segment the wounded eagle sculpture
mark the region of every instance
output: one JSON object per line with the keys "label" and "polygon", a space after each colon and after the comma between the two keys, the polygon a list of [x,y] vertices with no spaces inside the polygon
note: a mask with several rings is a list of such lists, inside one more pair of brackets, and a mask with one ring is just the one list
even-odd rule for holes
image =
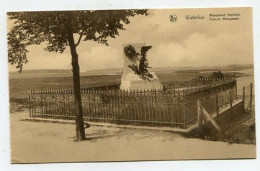
{"label": "wounded eagle sculpture", "polygon": [[[141,54],[137,52],[136,52],[135,48],[131,45],[127,45],[129,46],[125,46],[124,50],[125,54],[128,58],[128,59],[132,61],[133,63],[132,65],[128,65],[128,67],[132,69],[136,75],[138,75],[141,79],[151,81],[151,80],[153,77],[153,76],[150,72],[149,74],[148,68],[152,68],[150,67],[149,66],[148,61],[146,57],[148,50],[152,48],[152,46],[142,46],[141,49]],[[138,62],[133,62],[136,61]],[[138,63],[139,61],[139,65]]]}

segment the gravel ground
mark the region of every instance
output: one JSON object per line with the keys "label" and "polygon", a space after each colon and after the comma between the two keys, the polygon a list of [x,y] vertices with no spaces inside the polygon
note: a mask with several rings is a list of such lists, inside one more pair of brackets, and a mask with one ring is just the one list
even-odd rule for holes
{"label": "gravel ground", "polygon": [[231,144],[223,142],[212,141],[208,141],[192,138],[186,138],[181,135],[169,132],[161,131],[155,131],[131,129],[112,128],[104,127],[98,127],[94,126],[86,130],[86,135],[88,140],[81,142],[74,142],[75,129],[75,125],[21,121],[19,120],[27,114],[27,111],[19,112],[11,113],[11,163],[33,163],[56,162],[77,162],[100,161],[125,161],[148,160],[168,160],[191,159],[218,159],[241,158],[256,158],[256,145],[235,144]]}

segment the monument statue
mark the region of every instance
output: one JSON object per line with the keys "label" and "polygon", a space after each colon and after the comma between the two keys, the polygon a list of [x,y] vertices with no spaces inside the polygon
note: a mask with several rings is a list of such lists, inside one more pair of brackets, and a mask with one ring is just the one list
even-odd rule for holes
{"label": "monument statue", "polygon": [[129,45],[124,45],[124,65],[120,88],[123,90],[162,90],[162,85],[155,73],[149,72],[148,68],[151,68],[146,57],[147,56],[147,52],[153,47],[151,46],[147,46],[144,44],[127,44]]}

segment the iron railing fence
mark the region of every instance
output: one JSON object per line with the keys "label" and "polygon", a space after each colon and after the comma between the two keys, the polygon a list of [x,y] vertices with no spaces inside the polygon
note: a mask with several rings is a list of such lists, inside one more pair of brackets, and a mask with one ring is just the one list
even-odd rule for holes
{"label": "iron railing fence", "polygon": [[[175,89],[172,91],[122,91],[118,89],[102,89],[86,88],[81,90],[83,113],[84,118],[86,121],[97,122],[103,122],[130,125],[155,126],[180,127],[185,128],[197,122],[197,100],[202,99],[204,107],[208,110],[217,108],[215,104],[216,99],[212,97],[218,95],[219,106],[222,106],[227,103],[234,100],[236,96],[236,81],[232,79],[233,80],[224,80],[204,87],[199,87],[191,89]],[[75,118],[73,90],[67,89],[48,89],[44,90],[32,90],[29,94],[29,99],[30,117],[44,117],[58,119],[73,119]]]}

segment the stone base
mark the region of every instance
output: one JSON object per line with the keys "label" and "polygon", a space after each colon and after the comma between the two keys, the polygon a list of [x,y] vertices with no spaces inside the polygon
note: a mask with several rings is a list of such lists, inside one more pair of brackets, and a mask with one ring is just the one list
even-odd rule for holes
{"label": "stone base", "polygon": [[159,80],[150,80],[152,81],[144,80],[133,80],[129,81],[121,81],[120,89],[125,91],[136,90],[134,91],[138,90],[147,91],[155,90],[159,91],[163,90],[163,86]]}

